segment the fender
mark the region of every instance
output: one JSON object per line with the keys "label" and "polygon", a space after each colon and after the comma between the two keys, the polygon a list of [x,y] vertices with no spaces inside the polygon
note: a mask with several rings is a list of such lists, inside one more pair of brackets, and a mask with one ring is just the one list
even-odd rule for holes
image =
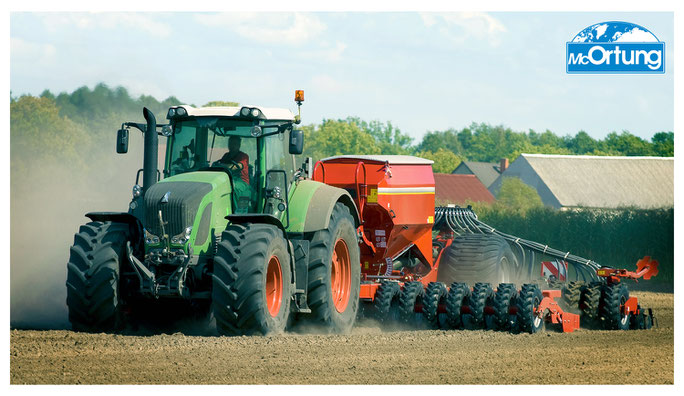
{"label": "fender", "polygon": [[108,221],[120,223],[125,223],[138,229],[142,231],[142,224],[140,220],[132,214],[125,212],[90,212],[84,215],[92,221]]}
{"label": "fender", "polygon": [[354,218],[356,228],[360,225],[359,214],[356,206],[350,194],[345,190],[318,182],[310,180],[302,180],[297,183],[290,195],[290,224],[287,231],[292,233],[295,232],[311,232],[327,228],[329,224],[331,214],[336,203],[340,202],[349,208],[350,212]]}

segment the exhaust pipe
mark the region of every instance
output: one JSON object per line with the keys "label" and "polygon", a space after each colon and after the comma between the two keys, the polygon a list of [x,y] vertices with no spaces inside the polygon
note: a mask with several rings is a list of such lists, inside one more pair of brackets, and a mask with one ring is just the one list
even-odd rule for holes
{"label": "exhaust pipe", "polygon": [[152,111],[145,107],[143,110],[144,117],[147,123],[144,138],[144,149],[143,172],[143,194],[153,185],[157,182],[158,146],[158,136],[156,132],[156,119]]}

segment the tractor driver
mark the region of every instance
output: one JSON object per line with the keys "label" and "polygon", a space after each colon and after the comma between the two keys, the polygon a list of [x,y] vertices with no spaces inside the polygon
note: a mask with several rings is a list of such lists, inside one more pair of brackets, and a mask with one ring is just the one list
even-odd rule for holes
{"label": "tractor driver", "polygon": [[215,163],[226,167],[231,170],[232,175],[239,177],[233,177],[233,184],[235,191],[234,196],[238,213],[245,213],[249,211],[251,196],[251,189],[249,183],[249,156],[240,150],[241,140],[240,136],[230,136],[228,143],[228,148],[230,150],[226,153]]}

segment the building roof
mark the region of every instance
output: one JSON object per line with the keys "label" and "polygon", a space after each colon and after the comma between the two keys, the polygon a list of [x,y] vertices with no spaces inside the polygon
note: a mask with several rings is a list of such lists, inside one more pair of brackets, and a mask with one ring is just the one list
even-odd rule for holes
{"label": "building roof", "polygon": [[469,161],[463,161],[451,174],[474,174],[487,188],[498,178],[500,174],[499,170],[501,166],[497,163],[493,163]]}
{"label": "building roof", "polygon": [[467,200],[474,202],[483,202],[492,203],[496,200],[489,191],[478,179],[475,175],[451,174],[434,173],[435,185],[435,200],[445,203],[464,205]]}
{"label": "building roof", "polygon": [[[579,206],[601,208],[615,208],[623,206],[634,206],[642,208],[670,207],[674,205],[674,157],[622,157],[522,154],[515,162],[526,161],[558,201],[561,207],[575,207]],[[501,176],[506,177],[508,170]]]}
{"label": "building roof", "polygon": [[418,157],[405,155],[341,155],[337,156],[329,157],[321,160],[322,162],[343,159],[358,160],[369,161],[393,164],[397,165],[401,164],[422,165],[429,165],[434,163],[434,161]]}

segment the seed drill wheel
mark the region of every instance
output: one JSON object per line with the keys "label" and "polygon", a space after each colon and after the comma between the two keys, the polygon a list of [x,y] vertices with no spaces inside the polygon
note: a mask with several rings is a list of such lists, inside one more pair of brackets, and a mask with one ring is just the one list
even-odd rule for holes
{"label": "seed drill wheel", "polygon": [[444,304],[447,296],[447,290],[446,285],[440,282],[430,282],[425,290],[425,295],[423,298],[423,312],[426,321],[430,327],[435,328],[446,327],[446,316],[439,313],[439,305]]}
{"label": "seed drill wheel", "polygon": [[373,317],[377,320],[383,323],[398,321],[398,308],[401,291],[401,287],[398,283],[389,281],[383,281],[377,289],[373,303]]}
{"label": "seed drill wheel", "polygon": [[593,282],[583,288],[581,295],[579,308],[582,310],[581,323],[588,327],[595,327],[599,325],[599,305],[604,284],[601,282]]}
{"label": "seed drill wheel", "polygon": [[562,297],[564,302],[571,308],[575,309],[579,309],[582,292],[586,286],[584,282],[580,281],[572,281],[563,286],[562,291]]}
{"label": "seed drill wheel", "polygon": [[630,325],[630,314],[624,312],[624,307],[629,297],[629,292],[626,285],[621,282],[616,284],[609,284],[605,286],[600,305],[600,315],[603,320],[604,328],[610,330],[628,330]]}
{"label": "seed drill wheel", "polygon": [[308,318],[311,322],[322,326],[323,330],[333,333],[346,333],[350,331],[355,321],[359,305],[360,273],[360,255],[357,240],[355,223],[348,207],[341,203],[337,203],[334,208],[327,229],[316,231],[311,239],[309,258],[307,297],[309,306],[312,311]]}
{"label": "seed drill wheel", "polygon": [[510,330],[510,323],[509,314],[512,306],[514,307],[518,298],[518,292],[516,286],[510,283],[500,283],[494,297],[494,323],[497,330]]}
{"label": "seed drill wheel", "polygon": [[464,306],[468,306],[471,293],[471,291],[468,285],[464,283],[455,282],[451,284],[446,300],[446,306],[448,325],[452,328],[457,329],[462,326],[462,320],[461,311]]}
{"label": "seed drill wheel", "polygon": [[485,308],[493,306],[494,295],[494,291],[489,283],[476,283],[474,287],[469,301],[470,305],[469,306],[472,317],[464,324],[467,329],[477,329],[484,328],[486,324],[485,321]]}
{"label": "seed drill wheel", "polygon": [[122,324],[121,308],[122,304],[119,281],[120,277],[120,267],[125,258],[126,242],[129,237],[129,228],[126,224],[107,222],[91,222],[81,226],[74,238],[74,243],[70,250],[70,255],[67,267],[67,305],[72,328],[77,331],[92,332],[114,331],[120,328]]}
{"label": "seed drill wheel", "polygon": [[223,233],[217,251],[214,262],[212,297],[212,310],[218,332],[223,335],[273,334],[284,331],[290,311],[290,281],[291,277],[289,256],[285,239],[281,230],[271,224],[230,224]]}
{"label": "seed drill wheel", "polygon": [[467,234],[454,239],[452,244],[443,251],[439,264],[438,271],[438,281],[449,284],[454,281],[470,283],[481,282],[488,282],[494,284],[511,281],[515,274],[518,266],[516,258],[507,242],[502,237],[492,234]]}
{"label": "seed drill wheel", "polygon": [[414,281],[405,283],[400,295],[399,306],[399,313],[401,321],[412,326],[419,327],[423,324],[421,312],[416,312],[416,306],[423,306],[423,299],[425,295],[424,285],[421,282]]}
{"label": "seed drill wheel", "polygon": [[517,321],[519,327],[521,331],[532,333],[536,333],[543,328],[544,324],[543,318],[535,313],[535,309],[537,309],[543,297],[542,293],[538,286],[534,284],[524,284],[521,289],[517,301],[518,316]]}

